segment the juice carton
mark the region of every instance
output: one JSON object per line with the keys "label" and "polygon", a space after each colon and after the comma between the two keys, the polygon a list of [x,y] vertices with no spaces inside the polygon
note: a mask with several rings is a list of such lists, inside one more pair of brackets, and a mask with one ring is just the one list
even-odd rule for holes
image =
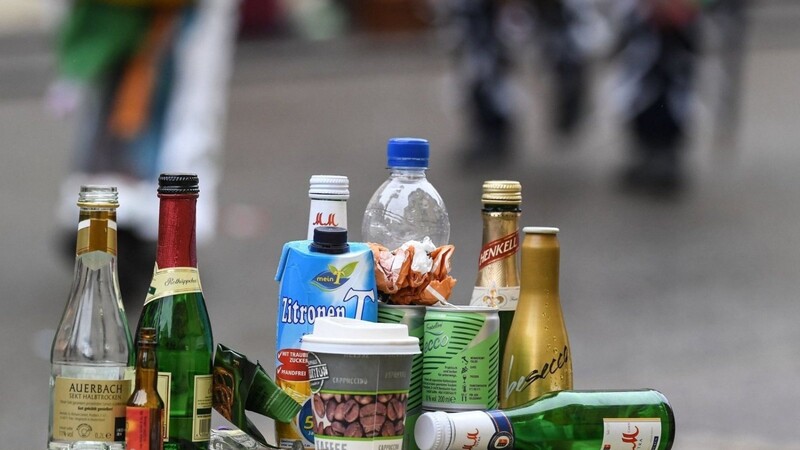
{"label": "juice carton", "polygon": [[279,447],[296,449],[314,449],[314,420],[308,372],[307,352],[300,348],[302,336],[312,333],[315,321],[321,317],[344,317],[377,322],[377,294],[374,275],[374,264],[372,254],[368,246],[362,243],[347,243],[346,230],[335,227],[318,227],[315,231],[315,240],[290,241],[284,245],[275,280],[280,283],[277,317],[276,358],[276,383],[303,407],[291,423],[276,423],[276,436]]}

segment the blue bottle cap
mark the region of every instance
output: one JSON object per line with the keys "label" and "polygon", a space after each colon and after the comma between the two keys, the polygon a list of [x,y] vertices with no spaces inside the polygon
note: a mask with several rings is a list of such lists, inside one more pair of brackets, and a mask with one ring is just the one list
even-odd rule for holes
{"label": "blue bottle cap", "polygon": [[392,138],[388,140],[387,149],[387,164],[389,168],[398,167],[427,168],[429,156],[429,144],[426,139],[414,138]]}

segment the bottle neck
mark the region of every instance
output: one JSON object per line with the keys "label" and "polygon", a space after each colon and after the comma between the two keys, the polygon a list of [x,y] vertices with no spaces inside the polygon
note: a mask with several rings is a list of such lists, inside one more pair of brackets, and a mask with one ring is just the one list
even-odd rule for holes
{"label": "bottle neck", "polygon": [[80,208],[79,218],[78,233],[76,244],[76,256],[80,256],[86,253],[97,251],[108,253],[116,258],[117,250],[116,209],[112,208]]}
{"label": "bottle neck", "polygon": [[525,293],[546,295],[556,297],[559,292],[559,277],[560,249],[557,236],[553,234],[526,234],[523,243],[521,257],[521,275],[522,283],[521,287]]}
{"label": "bottle neck", "polygon": [[519,249],[519,232],[518,223],[520,212],[518,206],[501,205],[505,208],[482,209],[482,216],[483,223],[482,244],[479,260],[479,271],[494,261],[506,260],[507,268],[516,272],[516,255]]}
{"label": "bottle neck", "polygon": [[157,388],[157,364],[155,346],[151,344],[144,344],[140,342],[138,347],[136,363],[135,390],[144,389],[150,387]]}
{"label": "bottle neck", "polygon": [[178,267],[197,267],[196,248],[196,208],[197,194],[160,194],[160,206],[157,257],[156,261],[159,269]]}
{"label": "bottle neck", "polygon": [[348,228],[347,219],[347,199],[329,199],[311,198],[310,205],[307,235],[307,240],[312,240],[313,236],[314,228],[321,226],[331,226],[344,228]]}
{"label": "bottle neck", "polygon": [[518,215],[522,212],[519,204],[483,204],[482,211],[483,214],[492,213],[517,213]]}
{"label": "bottle neck", "polygon": [[389,167],[390,177],[395,178],[414,178],[425,179],[427,167]]}

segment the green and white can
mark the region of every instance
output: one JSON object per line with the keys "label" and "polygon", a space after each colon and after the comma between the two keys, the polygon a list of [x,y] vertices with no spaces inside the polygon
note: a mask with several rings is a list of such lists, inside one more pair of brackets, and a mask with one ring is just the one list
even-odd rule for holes
{"label": "green and white can", "polygon": [[[422,353],[413,356],[405,422],[405,431],[403,443],[403,450],[419,450],[414,439],[414,431],[415,423],[422,413],[422,390],[423,356]],[[392,305],[381,302],[378,306],[378,323],[396,323],[405,324],[408,328],[408,335],[419,339],[420,351],[422,350],[424,335],[424,323],[426,307],[417,305]]]}
{"label": "green and white can", "polygon": [[499,321],[497,309],[488,307],[427,307],[424,324],[423,363],[423,394],[422,407],[427,410],[455,411],[496,409],[498,405],[499,345]]}

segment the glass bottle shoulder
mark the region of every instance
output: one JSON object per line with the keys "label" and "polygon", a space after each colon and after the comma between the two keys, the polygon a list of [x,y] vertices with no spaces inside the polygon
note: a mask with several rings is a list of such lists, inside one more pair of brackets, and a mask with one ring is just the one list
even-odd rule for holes
{"label": "glass bottle shoulder", "polygon": [[108,253],[96,251],[85,254],[76,258],[73,282],[68,299],[51,348],[51,363],[129,365],[133,344],[121,301],[116,276],[115,258]]}
{"label": "glass bottle shoulder", "polygon": [[200,350],[204,348],[211,350],[213,339],[210,321],[203,294],[199,292],[192,292],[165,296],[152,301],[145,306],[138,324],[137,331],[144,327],[151,327],[157,329],[158,345],[156,352],[160,355],[165,350],[171,349],[175,350],[182,349]]}

